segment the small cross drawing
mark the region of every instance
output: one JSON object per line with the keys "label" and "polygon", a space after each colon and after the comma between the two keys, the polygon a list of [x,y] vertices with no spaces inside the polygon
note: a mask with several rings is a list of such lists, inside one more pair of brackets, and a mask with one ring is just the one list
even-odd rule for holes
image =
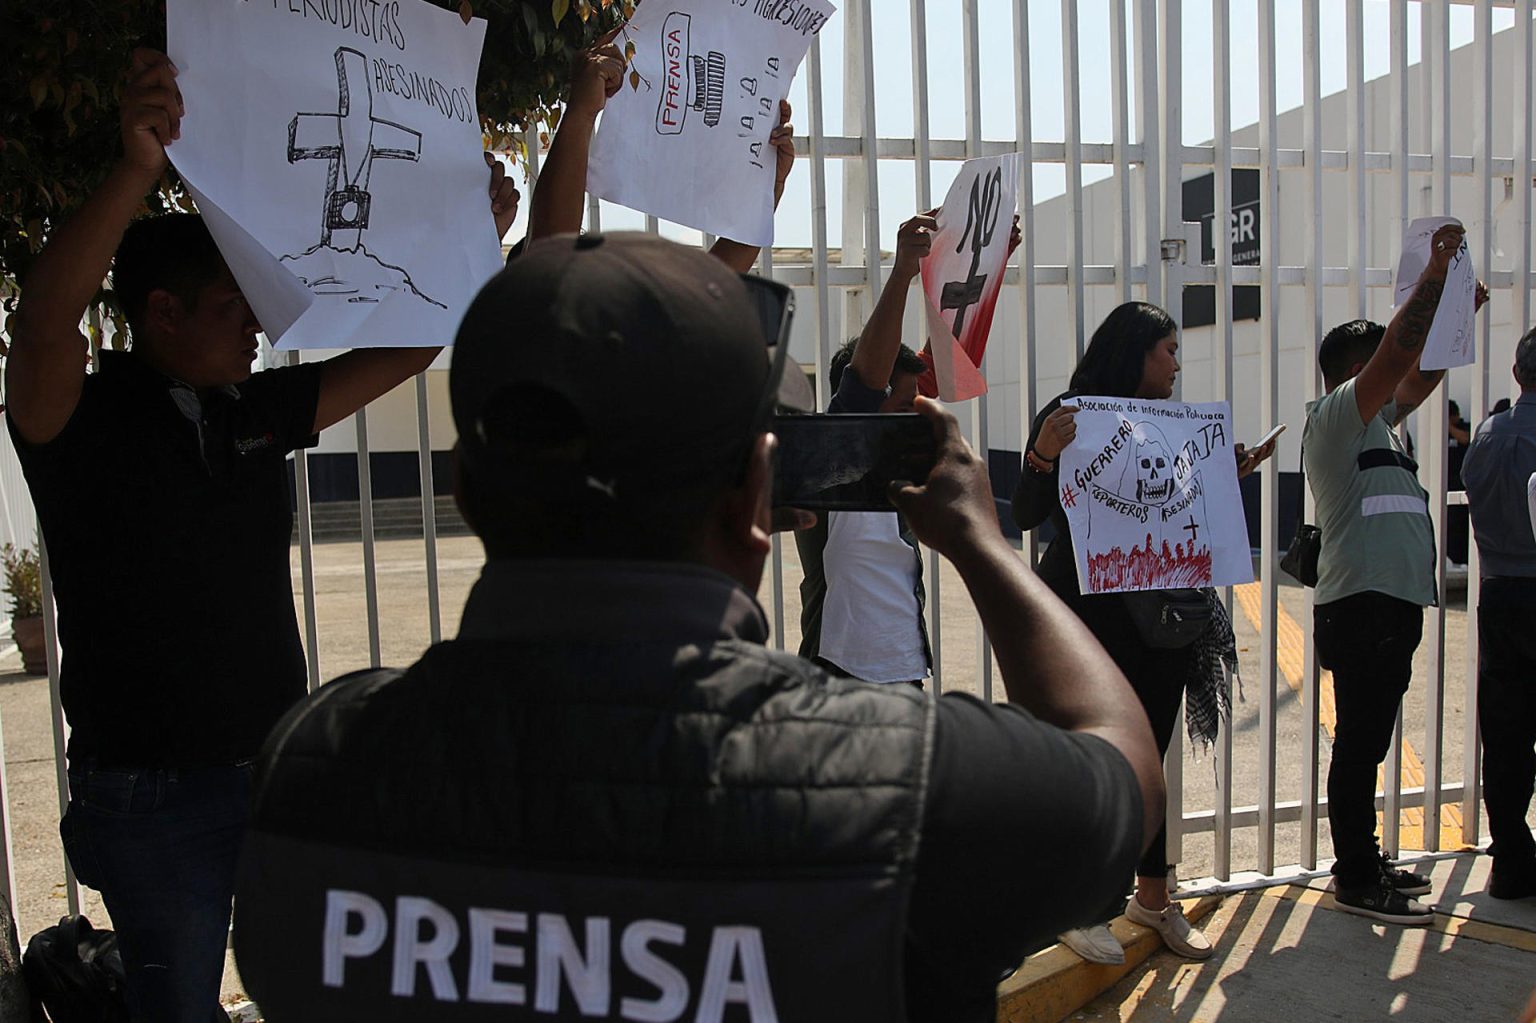
{"label": "small cross drawing", "polygon": [[1191,515],[1187,524],[1182,527],[1185,531],[1190,533],[1190,548],[1192,552],[1194,548],[1194,543],[1198,537],[1199,525]]}
{"label": "small cross drawing", "polygon": [[368,186],[374,159],[418,161],[421,151],[421,134],[402,125],[374,117],[366,56],[353,48],[340,47],[334,52],[339,89],[336,113],[296,113],[288,125],[288,162],[315,159],[329,160],[321,239],[321,245],[346,251],[356,249],[369,222],[371,199]]}

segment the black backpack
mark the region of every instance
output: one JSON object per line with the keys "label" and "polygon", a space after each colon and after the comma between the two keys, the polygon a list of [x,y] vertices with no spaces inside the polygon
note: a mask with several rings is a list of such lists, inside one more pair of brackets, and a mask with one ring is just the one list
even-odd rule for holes
{"label": "black backpack", "polygon": [[127,1023],[129,1018],[126,996],[125,971],[113,931],[94,929],[85,916],[64,916],[58,925],[44,929],[31,938],[22,961],[23,973],[32,997],[41,1002],[53,1023]]}

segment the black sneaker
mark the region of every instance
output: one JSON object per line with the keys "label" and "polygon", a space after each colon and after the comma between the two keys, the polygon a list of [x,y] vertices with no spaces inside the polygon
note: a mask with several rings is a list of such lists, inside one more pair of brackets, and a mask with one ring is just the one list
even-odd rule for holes
{"label": "black sneaker", "polygon": [[1382,877],[1367,885],[1351,888],[1336,888],[1334,897],[1337,908],[1345,912],[1368,917],[1382,922],[1411,926],[1425,926],[1433,921],[1434,912],[1392,887],[1386,878]]}
{"label": "black sneaker", "polygon": [[1403,895],[1413,896],[1429,894],[1432,889],[1432,879],[1427,876],[1396,867],[1388,854],[1383,851],[1380,855],[1382,876],[1390,886]]}

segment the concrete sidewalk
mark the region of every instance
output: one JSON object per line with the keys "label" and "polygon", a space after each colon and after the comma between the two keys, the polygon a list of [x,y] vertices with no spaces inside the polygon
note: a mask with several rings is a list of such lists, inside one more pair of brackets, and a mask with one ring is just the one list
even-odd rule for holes
{"label": "concrete sidewalk", "polygon": [[1464,855],[1431,864],[1436,893],[1423,899],[1439,911],[1431,927],[1407,928],[1380,924],[1338,911],[1323,879],[1231,894],[1203,923],[1217,954],[1206,963],[1192,963],[1161,950],[1067,1019],[1089,1023],[1205,1023],[1211,1021],[1403,1020],[1412,1023],[1513,1023],[1536,987],[1536,898],[1507,903],[1486,895],[1490,859],[1481,855]]}

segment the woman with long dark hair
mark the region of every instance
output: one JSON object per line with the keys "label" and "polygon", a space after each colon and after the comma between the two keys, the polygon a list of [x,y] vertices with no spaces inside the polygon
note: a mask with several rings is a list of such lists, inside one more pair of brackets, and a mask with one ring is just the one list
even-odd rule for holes
{"label": "woman with long dark hair", "polygon": [[[1059,500],[1057,458],[1075,436],[1075,407],[1061,403],[1075,395],[1097,395],[1158,400],[1171,398],[1179,368],[1177,326],[1164,310],[1147,302],[1127,302],[1114,309],[1099,326],[1071,378],[1069,390],[1051,401],[1035,419],[1025,450],[1020,482],[1012,498],[1013,517],[1022,530],[1034,529],[1049,518],[1056,534],[1042,557],[1038,574],[1084,621],[1124,673],[1140,699],[1162,753],[1166,753],[1186,690],[1190,693],[1190,729],[1193,737],[1208,744],[1229,701],[1223,660],[1236,667],[1230,622],[1214,591],[1202,591],[1211,620],[1199,637],[1183,646],[1151,645],[1139,630],[1130,607],[1131,594],[1084,595],[1080,592],[1069,524]],[[1160,831],[1138,865],[1135,895],[1125,908],[1127,918],[1157,930],[1171,950],[1193,959],[1206,959],[1213,950],[1208,940],[1184,918],[1178,904],[1169,899],[1166,831]],[[1123,948],[1103,923],[1062,934],[1062,941],[1090,962],[1123,963]],[[1250,455],[1237,445],[1239,475],[1245,475],[1273,452],[1274,441]],[[1185,593],[1198,605],[1200,590]],[[1118,904],[1104,918],[1116,915]]]}

